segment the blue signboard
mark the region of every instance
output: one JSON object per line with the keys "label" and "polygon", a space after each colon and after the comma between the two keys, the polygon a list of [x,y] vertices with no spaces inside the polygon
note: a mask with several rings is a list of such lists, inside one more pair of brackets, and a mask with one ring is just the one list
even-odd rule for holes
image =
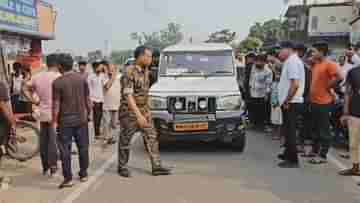
{"label": "blue signboard", "polygon": [[37,0],[0,0],[0,28],[10,31],[17,32],[23,32],[27,33],[34,34],[38,33],[39,29],[38,17],[37,8]]}

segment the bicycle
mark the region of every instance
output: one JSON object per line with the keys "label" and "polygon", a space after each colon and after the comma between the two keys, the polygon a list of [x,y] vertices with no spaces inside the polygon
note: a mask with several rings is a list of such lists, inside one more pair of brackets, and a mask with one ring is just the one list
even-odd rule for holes
{"label": "bicycle", "polygon": [[2,143],[0,143],[0,160],[4,156],[18,161],[23,162],[27,161],[37,156],[40,150],[40,131],[33,122],[26,121],[19,119],[16,123],[16,130],[10,133],[2,139]]}

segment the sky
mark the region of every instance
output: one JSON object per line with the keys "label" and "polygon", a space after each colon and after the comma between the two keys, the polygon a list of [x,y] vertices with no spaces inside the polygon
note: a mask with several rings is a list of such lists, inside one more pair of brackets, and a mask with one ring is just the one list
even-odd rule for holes
{"label": "sky", "polygon": [[185,39],[192,37],[194,42],[200,42],[206,40],[208,35],[212,32],[226,28],[230,29],[237,32],[240,40],[248,34],[249,27],[255,22],[260,22],[272,18],[278,18],[285,8],[283,0],[222,0],[218,1],[202,0],[46,0],[55,6],[58,13],[56,25],[56,40],[44,43],[45,52],[50,52],[58,50],[69,51],[79,55],[84,55],[89,51],[100,49],[104,49],[106,39],[109,43],[110,49],[116,50],[129,49],[136,47],[136,42],[131,40],[129,35],[133,32],[154,32],[166,27],[168,23],[173,22],[181,24]]}

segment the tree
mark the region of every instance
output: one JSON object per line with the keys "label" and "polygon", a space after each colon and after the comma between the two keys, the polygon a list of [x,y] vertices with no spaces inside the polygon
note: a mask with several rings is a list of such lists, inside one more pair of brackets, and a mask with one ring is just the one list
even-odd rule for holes
{"label": "tree", "polygon": [[149,33],[141,32],[143,33],[135,32],[130,34],[130,38],[137,41],[139,45],[145,45],[150,47],[154,49],[158,49],[160,50],[164,49],[164,48],[178,43],[183,39],[183,35],[181,31],[181,25],[174,23],[169,23],[167,27],[167,28],[161,30],[157,32]]}
{"label": "tree", "polygon": [[238,47],[237,46],[237,50],[241,52],[245,52],[258,49],[263,45],[263,43],[261,39],[254,37],[247,37],[245,40],[241,41]]}
{"label": "tree", "polygon": [[226,29],[222,30],[215,32],[211,34],[210,35],[208,40],[204,42],[209,43],[224,43],[229,44],[235,40],[236,36],[236,32],[233,32],[229,29]]}
{"label": "tree", "polygon": [[132,56],[133,52],[132,50],[120,50],[116,51],[112,51],[111,56],[111,61],[116,64],[121,65],[124,63],[125,63],[126,60]]}
{"label": "tree", "polygon": [[263,40],[265,39],[263,27],[261,23],[257,22],[252,26],[251,25],[250,30],[249,37],[253,37]]}
{"label": "tree", "polygon": [[287,28],[289,27],[287,22],[286,21],[282,22],[281,20],[277,19],[271,19],[262,23],[256,22],[250,29],[249,37],[254,37],[259,39],[266,43],[271,42],[276,42],[284,39],[287,35],[289,29]]}

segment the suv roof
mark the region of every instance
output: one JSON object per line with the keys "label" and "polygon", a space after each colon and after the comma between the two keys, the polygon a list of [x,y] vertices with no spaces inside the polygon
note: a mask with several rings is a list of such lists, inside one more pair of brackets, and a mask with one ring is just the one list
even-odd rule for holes
{"label": "suv roof", "polygon": [[163,50],[163,52],[183,52],[190,51],[194,52],[201,51],[231,51],[233,50],[232,47],[226,44],[218,43],[202,43],[200,44],[187,44],[175,45],[168,47]]}

